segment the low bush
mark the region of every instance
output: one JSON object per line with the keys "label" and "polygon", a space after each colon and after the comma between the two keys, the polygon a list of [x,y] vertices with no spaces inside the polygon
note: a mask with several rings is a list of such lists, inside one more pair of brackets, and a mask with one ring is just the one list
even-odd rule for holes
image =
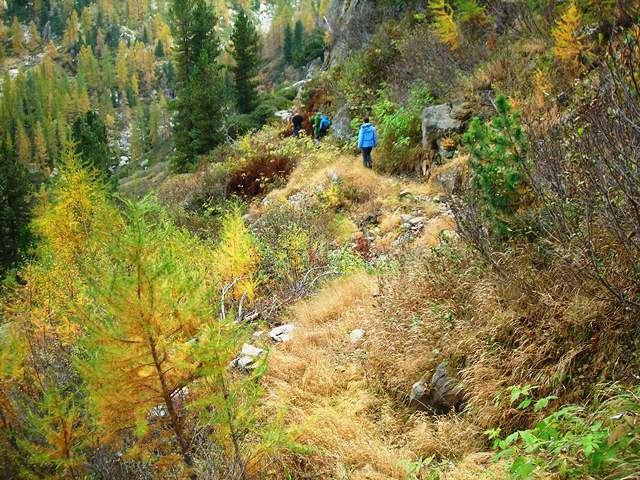
{"label": "low bush", "polygon": [[640,410],[640,389],[626,390],[618,388],[609,388],[604,399],[599,396],[587,406],[568,405],[540,420],[533,428],[514,432],[504,438],[500,437],[498,428],[487,432],[498,452],[495,459],[507,459],[509,473],[516,479],[536,478],[543,473],[559,473],[565,478],[630,478],[640,471],[640,425],[636,420]]}

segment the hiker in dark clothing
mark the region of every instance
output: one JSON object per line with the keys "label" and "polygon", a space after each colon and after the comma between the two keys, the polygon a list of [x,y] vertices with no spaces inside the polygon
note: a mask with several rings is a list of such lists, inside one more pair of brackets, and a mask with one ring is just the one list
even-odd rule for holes
{"label": "hiker in dark clothing", "polygon": [[372,168],[372,158],[371,154],[373,149],[377,144],[377,133],[375,128],[369,121],[368,116],[364,116],[364,122],[360,128],[358,136],[358,148],[362,151],[364,167]]}
{"label": "hiker in dark clothing", "polygon": [[293,125],[293,132],[292,136],[299,137],[300,133],[301,130],[303,125],[304,117],[298,113],[296,113],[291,119],[291,121]]}

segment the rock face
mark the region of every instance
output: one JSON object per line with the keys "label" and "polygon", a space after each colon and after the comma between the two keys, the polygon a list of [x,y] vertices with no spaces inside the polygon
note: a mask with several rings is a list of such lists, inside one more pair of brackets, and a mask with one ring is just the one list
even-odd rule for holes
{"label": "rock face", "polygon": [[441,164],[455,157],[456,145],[450,135],[460,133],[464,130],[464,123],[472,114],[470,103],[462,102],[455,104],[443,104],[426,107],[422,113],[422,144],[426,151],[421,165],[417,166],[418,173],[427,174],[433,164]]}
{"label": "rock face", "polygon": [[455,105],[445,104],[430,106],[425,108],[422,113],[422,142],[424,147],[437,148],[436,141],[444,136],[461,132],[465,121],[471,116],[471,112],[469,104],[465,103],[460,103]]}
{"label": "rock face", "polygon": [[355,140],[355,136],[351,129],[351,118],[347,109],[346,105],[342,105],[337,111],[332,120],[332,129],[335,137],[342,141]]}
{"label": "rock face", "polygon": [[410,394],[410,405],[423,410],[428,409],[432,409],[439,413],[445,413],[452,410],[459,411],[464,404],[464,393],[458,381],[454,377],[449,374],[446,362],[442,362],[437,367],[430,380],[427,375],[423,376],[420,380],[413,385]]}
{"label": "rock face", "polygon": [[324,18],[323,27],[330,32],[333,42],[330,50],[325,57],[325,67],[330,68],[346,58],[351,52],[367,45],[382,20],[399,19],[408,9],[424,8],[424,0],[409,0],[401,2],[382,2],[374,0],[331,0],[327,14]]}

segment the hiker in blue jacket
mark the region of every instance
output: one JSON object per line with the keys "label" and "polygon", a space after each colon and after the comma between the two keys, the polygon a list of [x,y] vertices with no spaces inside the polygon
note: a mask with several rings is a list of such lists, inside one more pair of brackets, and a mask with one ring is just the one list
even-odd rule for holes
{"label": "hiker in blue jacket", "polygon": [[359,129],[358,140],[358,148],[362,151],[364,167],[372,168],[372,158],[371,154],[373,149],[377,144],[377,133],[375,128],[369,121],[369,117],[365,115],[364,122]]}

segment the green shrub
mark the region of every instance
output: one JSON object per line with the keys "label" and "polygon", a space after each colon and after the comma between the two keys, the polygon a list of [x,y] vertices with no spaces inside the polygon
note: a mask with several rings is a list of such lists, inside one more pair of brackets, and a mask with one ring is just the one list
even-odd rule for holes
{"label": "green shrub", "polygon": [[474,186],[480,200],[483,213],[493,224],[499,234],[505,234],[511,231],[515,214],[530,203],[530,189],[525,173],[529,144],[520,120],[519,112],[513,112],[505,96],[499,96],[496,101],[497,114],[487,123],[477,117],[473,119],[467,132],[463,138],[463,142],[471,154],[471,165],[474,176]]}
{"label": "green shrub", "polygon": [[[533,429],[515,432],[502,439],[498,429],[487,432],[494,441],[494,448],[500,450],[495,459],[507,459],[509,471],[512,477],[521,479],[532,478],[541,471],[559,473],[565,478],[632,478],[640,469],[640,425],[635,420],[640,410],[640,389],[636,387],[634,391],[619,391],[604,402],[591,404],[592,414],[586,408],[574,405],[566,406],[544,418]],[[547,403],[541,399],[533,405],[536,411],[546,407]],[[526,403],[528,394],[517,408],[526,409],[532,402]],[[521,390],[511,389],[511,398]]]}
{"label": "green shrub", "polygon": [[375,166],[386,173],[396,173],[410,171],[414,166],[416,157],[419,153],[421,142],[421,129],[420,110],[425,105],[418,106],[417,102],[409,101],[406,106],[395,104],[389,97],[387,89],[380,91],[377,102],[373,105],[372,110],[374,118],[377,123],[379,142],[379,156]]}

